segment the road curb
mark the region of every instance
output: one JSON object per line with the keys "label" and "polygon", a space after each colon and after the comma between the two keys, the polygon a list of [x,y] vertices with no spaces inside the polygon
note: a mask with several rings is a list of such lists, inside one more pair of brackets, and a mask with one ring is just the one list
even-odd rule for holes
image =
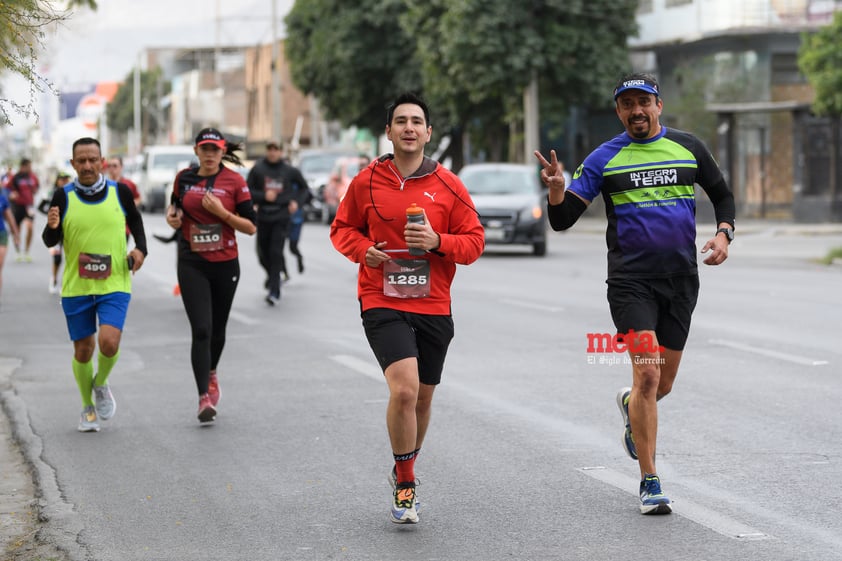
{"label": "road curb", "polygon": [[[41,459],[43,449],[42,440],[31,429],[26,403],[14,390],[11,380],[13,374],[22,363],[18,358],[0,357],[0,405],[8,420],[7,426],[12,440],[18,444],[25,463],[29,468],[29,473],[24,473],[25,477],[31,477],[34,490],[33,497],[29,498],[30,504],[37,508],[37,537],[39,541],[49,544],[65,552],[71,561],[84,561],[87,557],[85,550],[77,541],[83,526],[72,505],[65,501],[59,489],[54,469]],[[14,458],[6,458],[4,453],[4,458],[0,465],[0,469],[5,473],[7,469],[21,469],[20,462],[16,462]],[[1,536],[4,548],[15,540],[15,536]],[[0,506],[0,510],[6,511],[6,504]],[[0,501],[6,500],[5,496],[0,496]]]}

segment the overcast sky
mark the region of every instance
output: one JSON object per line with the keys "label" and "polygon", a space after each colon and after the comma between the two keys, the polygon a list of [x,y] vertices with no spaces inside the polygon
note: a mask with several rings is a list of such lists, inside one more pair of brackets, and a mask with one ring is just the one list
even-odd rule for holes
{"label": "overcast sky", "polygon": [[[39,57],[39,65],[43,74],[59,88],[74,89],[101,81],[121,81],[135,65],[139,52],[148,47],[195,46],[204,47],[238,45],[255,45],[269,43],[272,37],[272,7],[274,1],[278,15],[278,32],[283,36],[283,18],[292,6],[294,0],[98,0],[98,11],[79,10],[53,35],[46,39],[47,51]],[[28,98],[26,83],[5,73],[1,79],[7,96],[25,105]],[[23,118],[11,115],[15,125],[23,124]]]}

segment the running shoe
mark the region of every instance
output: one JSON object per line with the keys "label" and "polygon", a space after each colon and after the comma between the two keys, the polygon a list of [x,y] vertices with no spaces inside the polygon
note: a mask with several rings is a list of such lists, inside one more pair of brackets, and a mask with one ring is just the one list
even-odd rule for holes
{"label": "running shoe", "polygon": [[32,256],[27,253],[26,255],[25,253],[24,260],[25,262],[30,263],[33,261]]}
{"label": "running shoe", "polygon": [[265,300],[269,306],[275,306],[280,300],[280,296],[272,295],[274,294],[270,294],[266,296]]}
{"label": "running shoe", "polygon": [[640,484],[640,501],[641,499],[640,512],[643,514],[670,514],[672,511],[671,501],[663,492],[661,488],[659,477],[654,474],[646,474]]}
{"label": "running shoe", "polygon": [[215,371],[214,371],[210,373],[209,380],[209,385],[208,394],[210,398],[210,401],[213,406],[217,405],[220,399],[221,395],[221,391],[219,385],[217,375]]}
{"label": "running shoe", "polygon": [[198,418],[201,423],[206,423],[214,420],[217,412],[211,401],[210,394],[206,393],[201,395],[199,401]]}
{"label": "running shoe", "polygon": [[78,427],[78,432],[99,432],[100,427],[94,406],[88,406],[83,409]]}
{"label": "running shoe", "polygon": [[[394,464],[388,476],[388,481],[394,493],[397,486],[397,481],[396,468]],[[416,512],[420,512],[421,507],[421,503],[418,499],[417,494],[417,488],[420,484],[419,480],[416,476],[414,483],[416,487],[416,491],[415,504]]]}
{"label": "running shoe", "polygon": [[631,388],[626,387],[621,389],[617,394],[616,401],[621,413],[625,427],[624,434],[622,438],[622,444],[626,452],[632,459],[637,460],[638,456],[636,451],[636,447],[633,439],[628,412],[628,405],[630,397]]}
{"label": "running shoe", "polygon": [[400,524],[416,524],[419,520],[416,508],[415,484],[411,482],[405,483],[398,483],[393,495],[394,499],[390,514],[390,518],[393,523]]}
{"label": "running shoe", "polygon": [[57,282],[53,281],[54,280],[50,279],[49,286],[49,293],[51,294],[55,294],[59,292],[59,290]]}
{"label": "running shoe", "polygon": [[96,407],[96,412],[99,418],[103,420],[108,420],[113,417],[116,411],[116,402],[108,384],[103,385],[105,386],[94,386],[94,394]]}

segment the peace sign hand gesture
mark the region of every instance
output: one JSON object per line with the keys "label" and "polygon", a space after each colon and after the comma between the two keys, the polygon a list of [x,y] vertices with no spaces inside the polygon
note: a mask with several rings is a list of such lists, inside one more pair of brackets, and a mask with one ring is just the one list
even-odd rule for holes
{"label": "peace sign hand gesture", "polygon": [[550,189],[565,189],[565,183],[562,166],[559,164],[555,150],[550,150],[550,161],[547,161],[540,152],[536,150],[534,154],[538,160],[542,167],[540,175],[543,183]]}
{"label": "peace sign hand gesture", "polygon": [[536,150],[534,154],[543,168],[540,173],[541,181],[549,188],[549,202],[554,205],[562,202],[564,198],[565,181],[562,167],[559,163],[555,150],[550,150],[550,161],[547,161],[540,152]]}

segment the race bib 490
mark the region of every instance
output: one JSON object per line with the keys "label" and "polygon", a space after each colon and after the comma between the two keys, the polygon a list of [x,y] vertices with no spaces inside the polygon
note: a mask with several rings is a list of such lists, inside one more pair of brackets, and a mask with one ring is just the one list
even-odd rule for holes
{"label": "race bib 490", "polygon": [[78,261],[79,263],[79,274],[80,278],[101,280],[109,277],[111,273],[111,255],[105,254],[100,254],[80,253]]}

